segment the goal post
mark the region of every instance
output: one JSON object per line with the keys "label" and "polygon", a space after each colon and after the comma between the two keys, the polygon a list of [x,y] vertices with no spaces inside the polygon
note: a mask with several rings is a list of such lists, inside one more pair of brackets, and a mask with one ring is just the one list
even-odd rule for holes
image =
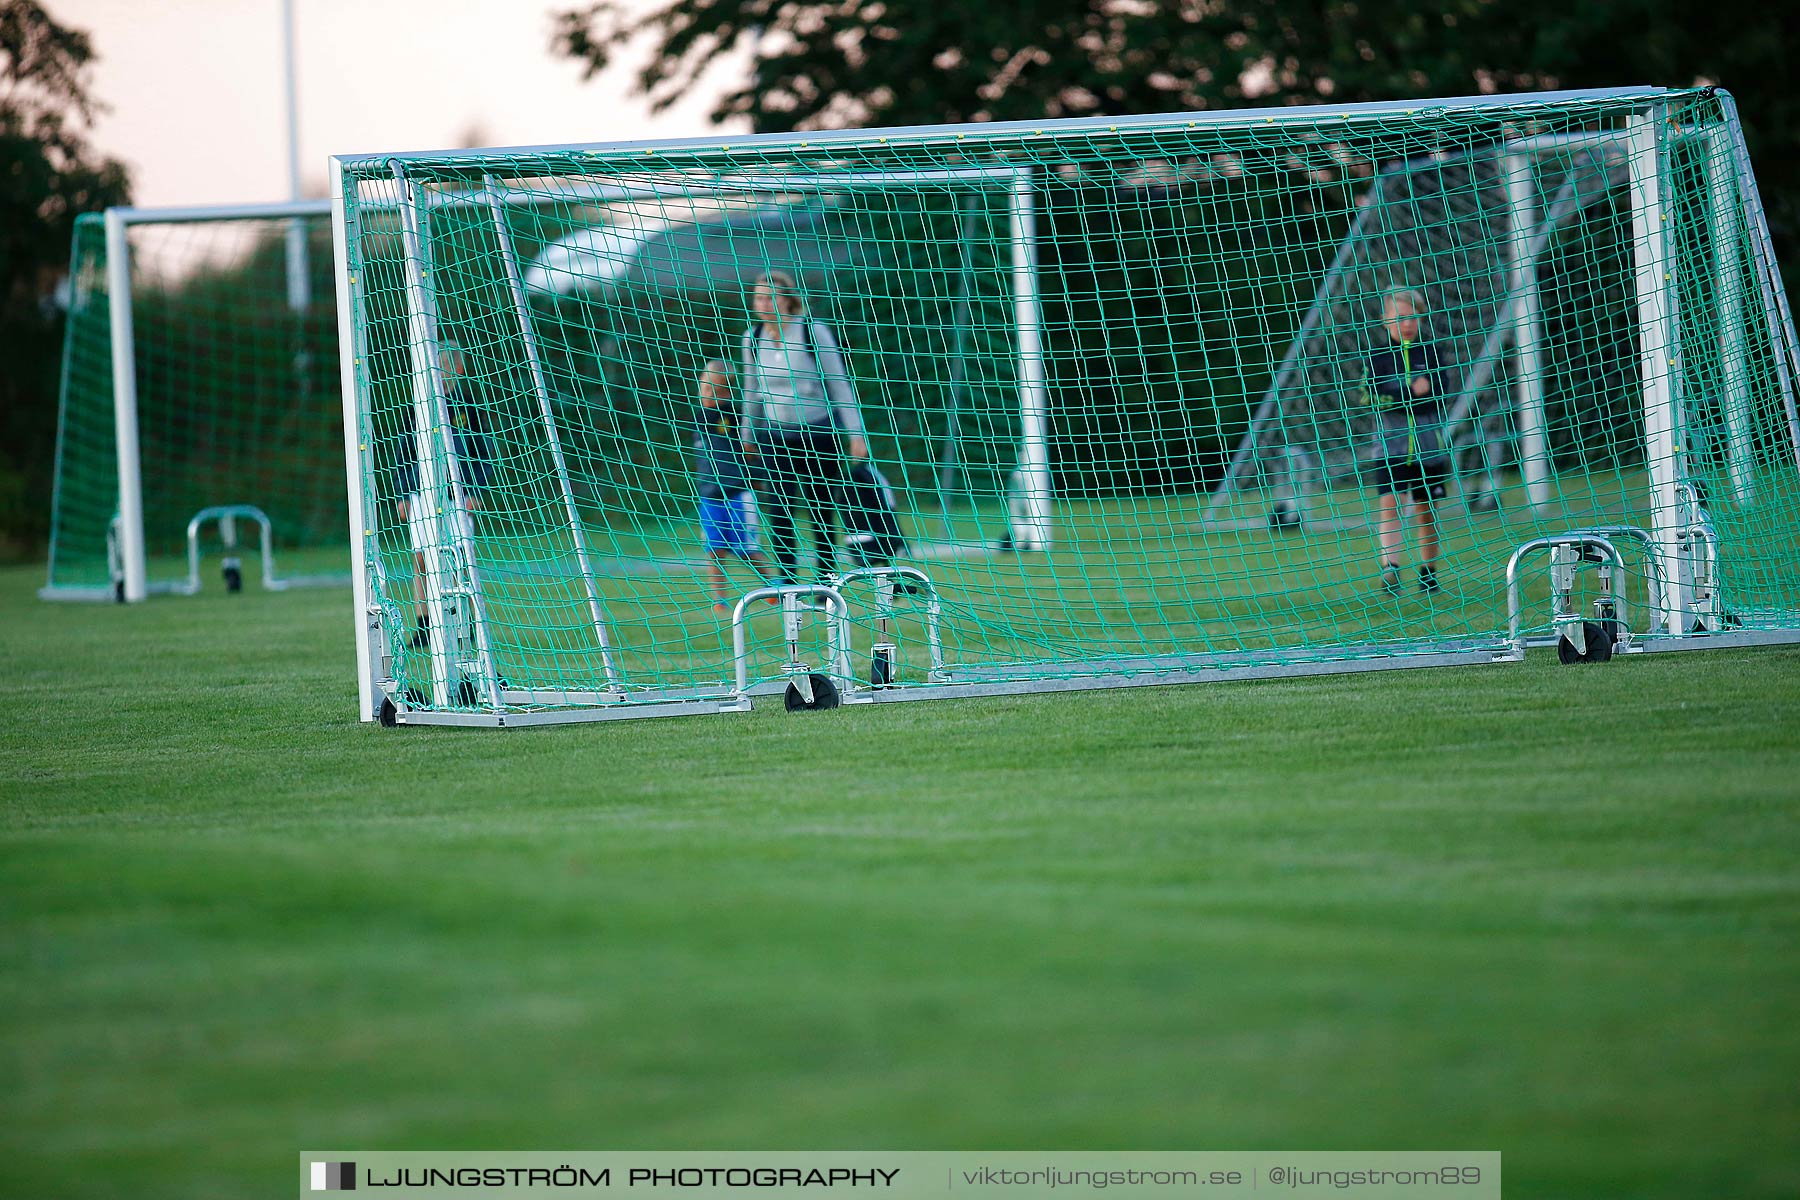
{"label": "goal post", "polygon": [[130,256],[124,214],[114,209],[105,216],[106,275],[109,318],[113,332],[111,347],[114,425],[118,474],[118,528],[117,541],[123,601],[130,602],[145,599],[148,590],[143,531],[141,464],[137,405],[135,351],[130,280]]}
{"label": "goal post", "polygon": [[[222,550],[226,586],[235,589],[244,579],[241,558],[257,557],[263,587],[274,590],[347,580],[347,528],[335,475],[338,398],[330,371],[338,343],[331,316],[308,299],[328,273],[329,201],[261,205],[113,209],[79,218],[72,244],[47,582],[39,594],[48,599],[141,601],[151,594],[191,594],[201,589],[201,550]],[[318,243],[312,254],[294,255],[295,243]],[[320,279],[295,279],[294,271],[317,270]]]}
{"label": "goal post", "polygon": [[506,725],[740,710],[764,694],[796,706],[1517,660],[1527,644],[1588,645],[1590,624],[1623,652],[1790,640],[1800,635],[1800,424],[1794,417],[1795,339],[1729,98],[1715,90],[1618,89],[1393,103],[624,144],[341,156],[333,161],[347,466],[354,499],[361,716],[405,723]]}

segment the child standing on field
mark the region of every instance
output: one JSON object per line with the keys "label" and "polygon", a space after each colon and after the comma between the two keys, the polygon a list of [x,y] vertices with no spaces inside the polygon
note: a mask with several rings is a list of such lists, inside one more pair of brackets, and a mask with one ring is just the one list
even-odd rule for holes
{"label": "child standing on field", "polygon": [[[467,366],[461,345],[447,338],[440,340],[437,359],[445,391],[445,406],[450,421],[454,450],[463,487],[463,505],[468,515],[482,509],[482,494],[492,481],[495,452],[483,411],[471,398],[466,378]],[[404,525],[416,506],[421,514],[431,512],[432,500],[421,495],[414,411],[410,403],[399,407],[394,416],[397,429],[391,443],[397,448],[395,478],[397,516]],[[425,554],[414,550],[415,624],[408,643],[413,649],[430,647]],[[473,529],[471,517],[463,516],[466,531]],[[447,484],[440,481],[440,488],[447,492]]]}
{"label": "child standing on field", "polygon": [[714,359],[707,363],[699,378],[699,420],[693,441],[695,482],[703,540],[709,559],[706,569],[716,612],[730,611],[725,563],[728,557],[736,557],[756,571],[759,577],[768,578],[767,563],[756,547],[754,515],[737,414],[727,400],[730,388],[729,370],[723,361]]}
{"label": "child standing on field", "polygon": [[1431,345],[1420,340],[1420,319],[1425,303],[1419,292],[1401,289],[1386,293],[1381,314],[1387,343],[1371,352],[1364,372],[1362,401],[1376,411],[1373,475],[1377,493],[1377,521],[1382,563],[1382,586],[1390,595],[1399,592],[1401,576],[1400,557],[1402,548],[1401,501],[1407,501],[1417,533],[1421,563],[1418,569],[1419,589],[1428,595],[1439,590],[1436,568],[1439,540],[1433,504],[1444,497],[1453,466],[1444,441],[1439,361]]}

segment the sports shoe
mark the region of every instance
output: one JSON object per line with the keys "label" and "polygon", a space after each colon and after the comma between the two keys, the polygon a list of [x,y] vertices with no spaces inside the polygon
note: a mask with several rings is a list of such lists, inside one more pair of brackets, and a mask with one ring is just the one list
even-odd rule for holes
{"label": "sports shoe", "polygon": [[1434,565],[1429,563],[1422,565],[1419,569],[1419,588],[1422,593],[1429,594],[1434,594],[1440,591],[1440,585],[1438,581]]}
{"label": "sports shoe", "polygon": [[1384,565],[1381,576],[1381,584],[1383,591],[1390,595],[1398,595],[1400,588],[1400,569],[1397,563],[1390,562]]}

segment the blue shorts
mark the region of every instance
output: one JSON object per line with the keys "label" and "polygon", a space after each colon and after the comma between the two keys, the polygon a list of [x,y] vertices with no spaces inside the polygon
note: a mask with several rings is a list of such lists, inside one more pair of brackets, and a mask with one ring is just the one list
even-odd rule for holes
{"label": "blue shorts", "polygon": [[716,498],[701,497],[698,502],[701,528],[706,550],[710,552],[727,552],[743,558],[755,551],[755,530],[751,507],[751,492],[745,491],[731,496]]}

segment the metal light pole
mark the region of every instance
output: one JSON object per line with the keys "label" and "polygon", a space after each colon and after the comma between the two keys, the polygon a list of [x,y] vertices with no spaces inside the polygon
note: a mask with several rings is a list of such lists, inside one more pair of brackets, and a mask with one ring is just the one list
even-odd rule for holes
{"label": "metal light pole", "polygon": [[[294,0],[281,0],[282,9],[289,180],[289,198],[297,202],[303,198],[300,165]],[[308,263],[307,231],[303,219],[290,220],[287,232],[287,286],[289,307],[296,313],[304,313],[310,305],[311,297]]]}

